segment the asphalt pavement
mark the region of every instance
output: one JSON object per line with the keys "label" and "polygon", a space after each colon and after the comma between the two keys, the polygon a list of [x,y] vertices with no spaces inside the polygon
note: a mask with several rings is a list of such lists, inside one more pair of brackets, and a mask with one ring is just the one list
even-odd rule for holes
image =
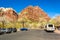
{"label": "asphalt pavement", "polygon": [[21,31],[14,33],[6,34],[0,35],[0,40],[60,40],[60,34],[53,33],[42,31],[44,30],[31,30],[29,31]]}

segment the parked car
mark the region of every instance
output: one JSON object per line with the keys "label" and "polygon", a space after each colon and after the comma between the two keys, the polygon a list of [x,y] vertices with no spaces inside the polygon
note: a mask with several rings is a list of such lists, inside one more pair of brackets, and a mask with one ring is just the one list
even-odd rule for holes
{"label": "parked car", "polygon": [[46,26],[45,24],[44,30],[48,32],[54,32],[55,28],[54,24],[47,24]]}
{"label": "parked car", "polygon": [[7,28],[6,31],[6,33],[11,33],[11,31],[12,33],[11,28]]}
{"label": "parked car", "polygon": [[24,31],[28,31],[28,29],[26,28],[22,28],[19,30]]}
{"label": "parked car", "polygon": [[12,33],[11,28],[3,28],[0,30],[4,33],[11,33],[11,31]]}
{"label": "parked car", "polygon": [[6,28],[1,28],[1,31],[4,33],[6,33],[7,29],[6,31]]}
{"label": "parked car", "polygon": [[4,33],[2,30],[2,28],[0,28],[0,35]]}
{"label": "parked car", "polygon": [[11,28],[12,30],[12,32],[17,32],[17,29],[15,28]]}

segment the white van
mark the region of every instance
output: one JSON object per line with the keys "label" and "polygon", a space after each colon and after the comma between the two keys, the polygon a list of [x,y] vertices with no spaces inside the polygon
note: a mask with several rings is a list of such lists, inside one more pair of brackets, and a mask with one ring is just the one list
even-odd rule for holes
{"label": "white van", "polygon": [[44,30],[48,32],[49,31],[54,32],[55,29],[54,24],[47,24],[46,26],[45,24]]}

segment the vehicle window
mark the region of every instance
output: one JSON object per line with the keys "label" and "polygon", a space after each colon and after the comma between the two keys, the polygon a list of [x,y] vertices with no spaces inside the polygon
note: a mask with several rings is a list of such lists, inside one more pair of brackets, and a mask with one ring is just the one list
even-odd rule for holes
{"label": "vehicle window", "polygon": [[53,27],[53,25],[48,25],[49,27]]}

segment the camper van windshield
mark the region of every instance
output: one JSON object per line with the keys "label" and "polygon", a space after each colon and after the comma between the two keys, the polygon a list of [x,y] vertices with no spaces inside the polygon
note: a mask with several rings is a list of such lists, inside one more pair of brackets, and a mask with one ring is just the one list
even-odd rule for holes
{"label": "camper van windshield", "polygon": [[53,25],[48,25],[49,27],[53,27]]}

